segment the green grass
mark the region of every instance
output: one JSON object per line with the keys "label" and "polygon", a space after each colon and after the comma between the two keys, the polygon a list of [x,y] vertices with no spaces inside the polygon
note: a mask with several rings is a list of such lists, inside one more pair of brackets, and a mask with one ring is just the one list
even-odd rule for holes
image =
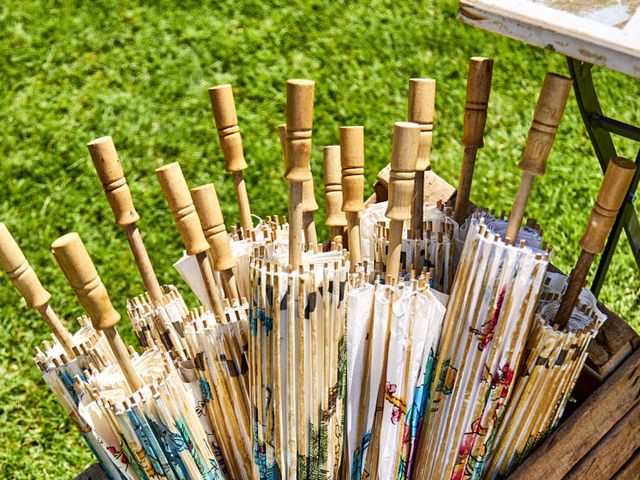
{"label": "green grass", "polygon": [[[246,173],[254,213],[263,215],[286,212],[286,196],[275,126],[283,120],[285,80],[296,76],[317,80],[313,161],[317,192],[321,184],[321,145],[337,143],[339,125],[365,124],[368,184],[388,159],[393,121],[405,119],[408,78],[427,75],[438,79],[437,114],[432,157],[433,169],[455,184],[462,154],[460,142],[467,59],[474,54],[496,58],[485,146],[478,158],[472,196],[478,202],[500,210],[508,210],[521,175],[516,168],[545,71],[567,72],[564,57],[461,25],[454,2],[364,2],[299,2],[221,1],[209,4],[177,2],[120,6],[106,2],[44,2],[7,0],[0,6],[0,76],[0,192],[0,216],[14,234],[46,286],[53,292],[52,306],[69,320],[81,311],[49,252],[51,242],[64,232],[79,231],[122,314],[125,300],[143,289],[121,230],[116,228],[84,145],[95,137],[110,134],[115,138],[142,221],[140,225],[160,279],[184,287],[170,265],[180,256],[181,244],[153,172],[164,163],[179,161],[191,186],[215,181],[228,223],[238,220],[231,181],[224,171],[206,91],[208,86],[230,81],[234,87],[249,167]],[[28,310],[3,274],[0,289],[0,478],[71,478],[93,460],[88,449],[44,385],[31,357],[32,348],[47,336],[47,328],[37,314]],[[578,255],[578,243],[601,176],[573,97],[569,102],[545,176],[537,179],[527,214],[538,219],[554,249],[554,263],[567,271]],[[638,297],[640,280],[625,240],[620,245],[601,298],[639,329]],[[596,78],[603,95],[607,113],[640,125],[639,85],[628,78],[597,69]],[[119,327],[129,341],[134,340],[126,321]],[[634,156],[633,145],[622,144],[622,154]]]}

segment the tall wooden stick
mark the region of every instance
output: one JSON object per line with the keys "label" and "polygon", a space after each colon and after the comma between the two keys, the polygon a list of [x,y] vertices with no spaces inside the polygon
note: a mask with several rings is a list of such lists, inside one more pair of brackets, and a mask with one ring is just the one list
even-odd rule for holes
{"label": "tall wooden stick", "polygon": [[533,120],[528,135],[523,156],[518,167],[523,172],[519,189],[510,215],[507,229],[505,235],[505,243],[512,243],[516,241],[534,178],[545,173],[547,160],[554,141],[558,125],[562,117],[572,83],[571,79],[552,73],[547,73],[537,102]]}
{"label": "tall wooden stick", "polygon": [[214,185],[208,184],[191,189],[191,193],[198,216],[200,220],[203,232],[209,244],[215,270],[220,272],[226,295],[232,301],[240,302],[235,276],[233,269],[237,264],[231,250],[222,212]]}
{"label": "tall wooden stick", "polygon": [[8,275],[15,287],[25,300],[28,307],[37,310],[48,325],[56,339],[60,343],[68,357],[72,359],[76,356],[73,350],[74,344],[72,336],[62,323],[49,304],[51,295],[42,285],[35,272],[25,257],[19,246],[5,225],[0,222],[0,266]]}
{"label": "tall wooden stick", "polygon": [[[303,182],[302,192],[303,226],[305,237],[305,246],[308,248],[314,248],[317,244],[317,235],[314,216],[313,212],[320,209],[315,199],[313,179]],[[286,140],[286,124],[281,124],[277,127],[285,164],[285,171],[287,163]]]}
{"label": "tall wooden stick", "polygon": [[89,316],[95,329],[103,331],[120,366],[127,382],[132,392],[139,390],[143,384],[141,379],[133,367],[127,350],[115,327],[120,319],[119,313],[114,309],[108,294],[82,241],[77,233],[73,232],[63,236],[54,241],[51,246],[55,258],[81,304]]}
{"label": "tall wooden stick", "polygon": [[420,125],[418,157],[416,164],[416,173],[411,218],[411,229],[418,234],[418,238],[422,238],[423,233],[424,203],[424,179],[426,170],[430,169],[430,153],[432,141],[433,122],[435,105],[435,97],[436,81],[432,79],[414,78],[409,81],[408,121]]}
{"label": "tall wooden stick", "polygon": [[342,211],[346,213],[350,261],[350,268],[352,273],[361,262],[361,244],[359,212],[364,210],[363,196],[364,192],[364,126],[346,126],[340,128],[340,147],[342,174],[342,182],[343,198]]}
{"label": "tall wooden stick", "polygon": [[209,245],[203,233],[198,215],[196,211],[185,179],[179,164],[175,162],[156,169],[156,173],[168,205],[172,213],[188,254],[195,256],[203,278],[209,302],[214,314],[224,324],[224,310],[212,270],[212,263],[208,253]]}
{"label": "tall wooden stick", "polygon": [[467,81],[467,94],[464,117],[462,143],[464,147],[464,152],[456,197],[454,213],[454,219],[460,224],[464,221],[467,215],[469,199],[477,150],[484,146],[483,138],[487,115],[487,108],[491,85],[493,60],[480,57],[472,57],[469,63],[469,69]]}
{"label": "tall wooden stick", "polygon": [[342,210],[343,199],[341,177],[341,170],[340,145],[333,145],[323,147],[324,179],[325,189],[326,219],[325,224],[330,230],[330,241],[340,245],[344,242],[342,238],[347,221],[345,213]]}
{"label": "tall wooden stick", "polygon": [[414,123],[406,122],[397,122],[394,126],[391,168],[389,183],[389,201],[386,215],[390,220],[389,242],[386,266],[386,283],[390,284],[398,279],[401,255],[402,236],[404,221],[411,219],[411,210],[414,187],[414,181],[416,174],[416,164],[419,148],[420,138],[420,126]]}
{"label": "tall wooden stick", "polygon": [[285,177],[289,183],[290,188],[289,205],[289,263],[292,268],[297,268],[301,264],[302,254],[303,209],[303,183],[312,179],[310,169],[311,141],[313,118],[313,107],[315,83],[309,80],[294,79],[287,82],[286,131],[286,168]]}
{"label": "tall wooden stick", "polygon": [[241,225],[246,235],[253,228],[249,201],[243,174],[247,166],[243,151],[242,139],[238,123],[237,114],[231,85],[226,84],[210,88],[209,93],[220,144],[224,157],[226,170],[232,174],[238,202]]}
{"label": "tall wooden stick", "polygon": [[115,216],[115,223],[124,229],[145,287],[152,301],[156,302],[162,299],[162,291],[136,223],[141,218],[135,209],[131,195],[113,140],[109,135],[90,141],[87,146],[101,182],[108,201]]}
{"label": "tall wooden stick", "polygon": [[609,162],[594,205],[591,211],[585,232],[580,241],[581,253],[571,275],[555,320],[563,329],[568,323],[572,312],[576,304],[592,263],[596,255],[602,253],[608,235],[615,221],[619,209],[627,193],[635,172],[636,167],[634,163],[624,158],[614,157]]}

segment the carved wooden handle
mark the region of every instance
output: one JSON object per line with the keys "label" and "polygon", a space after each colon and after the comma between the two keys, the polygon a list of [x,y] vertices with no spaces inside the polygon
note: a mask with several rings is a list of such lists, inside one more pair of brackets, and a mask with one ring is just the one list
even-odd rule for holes
{"label": "carved wooden handle", "polygon": [[79,235],[74,232],[65,235],[54,241],[51,246],[53,254],[56,260],[83,307],[92,320],[94,328],[102,330],[115,326],[120,319],[119,313],[114,309],[106,289],[102,282],[90,257]]}
{"label": "carved wooden handle", "polygon": [[5,225],[0,222],[0,266],[8,275],[15,287],[25,300],[28,308],[38,308],[47,304],[50,299],[51,295],[41,284],[35,272],[26,259],[19,246]]}
{"label": "carved wooden handle", "polygon": [[480,148],[484,146],[483,139],[487,115],[487,110],[492,78],[493,60],[491,59],[479,57],[472,57],[469,64],[465,110],[464,117],[462,143],[465,148]]}
{"label": "carved wooden handle", "polygon": [[310,162],[311,154],[311,141],[313,118],[313,109],[315,82],[308,80],[294,79],[287,82],[286,130],[287,143],[286,148],[286,167],[285,178],[292,183],[300,183],[311,180]]}
{"label": "carved wooden handle", "polygon": [[364,210],[364,204],[363,200],[365,179],[364,174],[364,126],[346,126],[340,128],[340,149],[342,173],[342,185],[343,197],[342,212],[358,212]]}
{"label": "carved wooden handle", "polygon": [[220,144],[225,160],[225,167],[227,171],[232,172],[242,171],[248,167],[244,156],[241,133],[239,128],[233,93],[231,85],[225,84],[208,89],[219,138]]}
{"label": "carved wooden handle", "polygon": [[326,225],[329,227],[341,227],[347,225],[346,215],[342,210],[343,197],[342,190],[341,169],[340,146],[334,145],[332,146],[327,146],[323,148],[324,177],[326,208]]}
{"label": "carved wooden handle", "polygon": [[397,122],[394,126],[391,166],[389,184],[389,201],[386,216],[393,220],[409,220],[411,216],[411,210],[417,157],[419,146],[420,127],[417,123],[405,122]]}
{"label": "carved wooden handle", "polygon": [[122,227],[136,223],[140,218],[134,206],[129,187],[127,184],[121,164],[119,160],[115,146],[110,136],[106,136],[91,141],[87,144],[92,160],[101,182],[108,201],[115,216],[115,221],[117,225]]}
{"label": "carved wooden handle", "polygon": [[213,260],[215,270],[222,271],[233,268],[236,264],[235,258],[231,251],[229,239],[227,234],[223,216],[215,188],[214,184],[209,184],[191,189],[193,200],[201,225],[203,233],[209,244]]}
{"label": "carved wooden handle", "polygon": [[418,153],[418,158],[416,164],[416,171],[426,171],[430,166],[430,152],[432,141],[433,124],[435,105],[435,97],[436,81],[432,79],[415,78],[410,80],[409,87],[409,96],[408,121],[420,125],[420,139]]}
{"label": "carved wooden handle", "polygon": [[[318,210],[319,208],[315,198],[313,179],[303,181],[302,196],[302,204],[303,212],[313,212]],[[288,160],[286,144],[286,124],[281,124],[277,127],[285,165],[285,172],[288,168]]]}
{"label": "carved wooden handle", "polygon": [[174,217],[176,224],[189,255],[194,255],[205,252],[210,248],[204,236],[198,216],[191,197],[189,189],[179,164],[175,162],[156,169],[157,176],[167,203]]}
{"label": "carved wooden handle", "polygon": [[533,122],[529,131],[523,156],[518,166],[522,171],[537,176],[544,175],[546,168],[546,163],[556,135],[557,128],[562,117],[572,84],[571,79],[552,73],[547,73],[536,105]]}
{"label": "carved wooden handle", "polygon": [[609,162],[594,205],[591,211],[586,230],[580,241],[580,245],[583,250],[594,255],[602,253],[608,235],[615,221],[618,212],[628,191],[637,166],[632,162],[624,158],[614,157]]}

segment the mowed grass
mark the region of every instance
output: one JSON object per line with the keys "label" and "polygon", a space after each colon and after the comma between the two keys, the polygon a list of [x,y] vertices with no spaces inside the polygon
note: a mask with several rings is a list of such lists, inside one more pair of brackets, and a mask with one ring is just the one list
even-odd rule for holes
{"label": "mowed grass", "polygon": [[[369,186],[388,160],[393,121],[405,119],[408,78],[421,76],[437,78],[437,114],[432,155],[433,169],[449,182],[456,183],[462,152],[460,141],[468,57],[478,55],[496,58],[485,145],[478,158],[472,196],[476,202],[498,210],[509,210],[521,175],[517,167],[545,71],[567,73],[564,57],[461,25],[454,2],[320,2],[270,2],[248,1],[129,3],[125,5],[108,2],[42,2],[9,0],[0,5],[0,103],[0,217],[8,226],[52,295],[52,305],[74,330],[80,307],[50,255],[50,243],[65,232],[80,232],[117,307],[124,314],[125,299],[141,292],[143,288],[122,232],[117,229],[84,145],[97,136],[112,135],[127,173],[148,250],[161,280],[187,290],[171,266],[183,249],[153,171],[167,162],[179,161],[191,186],[215,182],[228,224],[238,221],[232,184],[224,169],[208,101],[207,87],[226,82],[233,83],[249,168],[245,171],[254,214],[285,214],[287,192],[275,126],[283,121],[285,80],[297,76],[317,81],[313,159],[317,197],[321,204],[321,146],[338,142],[338,126],[360,124],[366,126],[366,173]],[[45,385],[31,358],[33,348],[49,334],[38,314],[28,310],[4,274],[0,286],[0,478],[70,479],[93,461],[88,449]],[[579,253],[578,243],[602,176],[574,102],[571,97],[544,177],[537,179],[527,213],[538,220],[554,250],[554,263],[567,272]],[[623,236],[601,298],[639,329],[638,298],[640,279]],[[596,78],[608,113],[640,125],[640,100],[637,81],[596,69]],[[128,342],[134,342],[127,320],[118,327]],[[633,145],[622,143],[621,154],[634,157]]]}

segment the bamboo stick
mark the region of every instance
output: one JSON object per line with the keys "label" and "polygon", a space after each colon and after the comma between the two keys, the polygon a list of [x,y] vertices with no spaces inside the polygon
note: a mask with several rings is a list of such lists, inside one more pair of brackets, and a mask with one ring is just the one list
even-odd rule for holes
{"label": "bamboo stick", "polygon": [[294,79],[287,82],[286,135],[286,166],[285,177],[289,183],[290,188],[289,209],[289,265],[296,270],[301,263],[302,255],[303,205],[303,183],[312,179],[310,169],[311,141],[313,118],[313,106],[315,83],[309,80]]}
{"label": "bamboo stick", "polygon": [[386,215],[390,220],[390,229],[386,268],[386,283],[390,284],[394,280],[399,280],[400,262],[404,221],[411,219],[412,209],[411,207],[416,173],[416,162],[418,154],[420,138],[420,126],[414,123],[406,122],[397,122],[394,127],[391,167],[389,183],[389,201]]}
{"label": "bamboo stick", "polygon": [[108,201],[115,216],[115,223],[124,229],[129,244],[145,287],[153,302],[159,302],[163,296],[161,288],[137,226],[140,217],[135,209],[129,188],[113,141],[109,135],[90,141],[87,146]]}
{"label": "bamboo stick", "polygon": [[132,393],[140,389],[143,383],[140,377],[133,367],[127,350],[115,327],[120,319],[120,315],[114,308],[107,292],[79,235],[74,232],[65,235],[54,241],[51,246],[53,254],[81,304],[89,316],[95,329],[103,331],[123,373]]}
{"label": "bamboo stick", "polygon": [[342,174],[342,182],[343,196],[342,211],[346,213],[347,221],[347,229],[350,259],[350,269],[352,273],[362,261],[359,211],[364,210],[363,196],[364,192],[364,126],[347,126],[340,128],[340,147]]}
{"label": "bamboo stick", "polygon": [[464,147],[464,153],[458,185],[454,213],[454,218],[459,225],[466,219],[477,150],[484,146],[483,139],[487,115],[487,110],[492,78],[493,60],[480,57],[472,57],[470,61],[467,82],[467,93],[464,117],[462,143]]}
{"label": "bamboo stick", "polygon": [[223,287],[228,298],[233,302],[240,303],[240,298],[234,272],[236,261],[231,251],[229,238],[227,234],[223,216],[214,184],[209,184],[191,189],[191,194],[205,237],[209,243],[214,269],[221,273]]}
{"label": "bamboo stick", "polygon": [[571,275],[555,320],[562,328],[566,327],[576,304],[592,263],[596,255],[602,253],[606,240],[631,183],[636,167],[634,163],[624,158],[614,157],[609,162],[594,205],[591,211],[586,230],[580,241],[581,253]]}
{"label": "bamboo stick", "polygon": [[344,229],[347,225],[346,215],[342,210],[343,197],[341,180],[340,145],[324,146],[323,151],[324,177],[326,214],[325,224],[330,230],[330,242],[335,242],[336,245],[343,244],[343,237]]}
{"label": "bamboo stick", "polygon": [[420,125],[420,134],[418,152],[418,158],[416,164],[416,174],[411,216],[411,229],[418,234],[418,238],[423,238],[424,198],[424,186],[425,172],[430,169],[430,153],[432,141],[433,122],[435,105],[435,93],[436,83],[435,79],[415,78],[409,81],[408,121]]}
{"label": "bamboo stick", "polygon": [[175,162],[156,169],[156,173],[164,195],[186,248],[187,254],[195,256],[203,278],[209,302],[214,313],[220,322],[224,324],[224,310],[213,274],[211,261],[208,254],[209,245],[203,233],[198,215],[196,211],[185,179],[179,164]]}
{"label": "bamboo stick", "polygon": [[25,257],[19,246],[5,225],[0,222],[0,266],[8,275],[14,286],[22,296],[29,308],[36,309],[48,325],[56,339],[62,346],[68,358],[72,359],[76,356],[73,350],[74,344],[72,336],[62,323],[49,304],[51,295],[42,285],[35,272]]}
{"label": "bamboo stick", "polygon": [[242,138],[238,124],[236,109],[231,85],[226,84],[210,88],[209,94],[221,148],[224,156],[226,170],[232,174],[238,203],[241,224],[245,237],[253,227],[250,206],[243,173],[247,166],[243,151]]}
{"label": "bamboo stick", "polygon": [[518,166],[523,172],[519,189],[510,215],[504,241],[512,245],[516,241],[534,178],[545,173],[547,160],[555,138],[556,132],[564,111],[572,83],[571,79],[552,73],[547,73],[537,102],[533,120],[527,138],[523,157]]}

